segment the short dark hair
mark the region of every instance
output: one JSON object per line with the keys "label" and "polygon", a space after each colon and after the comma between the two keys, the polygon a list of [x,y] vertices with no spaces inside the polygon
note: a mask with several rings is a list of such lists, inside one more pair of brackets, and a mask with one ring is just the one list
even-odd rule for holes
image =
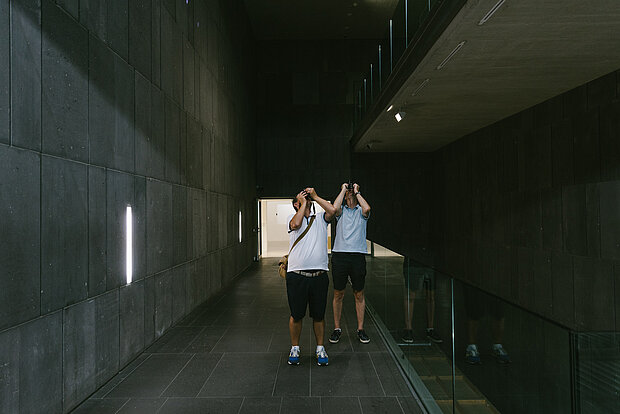
{"label": "short dark hair", "polygon": [[292,203],[293,207],[295,210],[295,211],[299,210],[295,207],[295,202],[297,201],[297,197],[295,195],[292,200]]}

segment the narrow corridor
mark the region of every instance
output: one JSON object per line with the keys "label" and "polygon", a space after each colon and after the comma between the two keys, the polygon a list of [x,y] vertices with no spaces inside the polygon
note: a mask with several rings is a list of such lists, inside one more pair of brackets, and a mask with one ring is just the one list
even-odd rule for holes
{"label": "narrow corridor", "polygon": [[[366,330],[371,338],[370,344],[362,344],[357,340],[352,294],[347,291],[343,313],[343,337],[338,344],[325,344],[331,361],[328,367],[318,367],[312,359],[315,343],[309,318],[304,319],[301,348],[302,360],[300,366],[289,366],[286,361],[290,344],[288,332],[288,308],[284,281],[277,276],[276,259],[265,259],[242,274],[231,287],[201,306],[172,328],[126,368],[75,410],[75,414],[96,413],[215,413],[219,414],[238,413],[339,413],[417,413],[421,412],[371,320],[367,319]],[[326,317],[326,332],[331,332],[333,325],[330,295]]]}

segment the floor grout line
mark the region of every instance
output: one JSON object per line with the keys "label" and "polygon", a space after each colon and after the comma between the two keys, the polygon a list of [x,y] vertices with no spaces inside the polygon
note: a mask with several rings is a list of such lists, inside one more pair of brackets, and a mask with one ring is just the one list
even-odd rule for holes
{"label": "floor grout line", "polygon": [[207,378],[203,384],[201,388],[197,394],[196,398],[198,398],[198,397],[205,387],[211,377],[219,365],[225,354],[226,353],[222,353],[216,364]]}
{"label": "floor grout line", "polygon": [[278,366],[277,368],[272,391],[272,396],[275,396],[275,393],[277,382],[282,355],[280,353],[279,355],[278,362]]}
{"label": "floor grout line", "polygon": [[188,365],[194,358],[196,354],[192,354],[192,355],[184,365],[170,382],[160,394],[159,396],[160,398],[164,396],[163,395],[174,382]]}
{"label": "floor grout line", "polygon": [[367,352],[368,357],[370,360],[376,375],[379,382],[381,386],[384,396],[387,396],[385,389],[383,385],[380,377],[377,370],[373,360],[369,352]]}

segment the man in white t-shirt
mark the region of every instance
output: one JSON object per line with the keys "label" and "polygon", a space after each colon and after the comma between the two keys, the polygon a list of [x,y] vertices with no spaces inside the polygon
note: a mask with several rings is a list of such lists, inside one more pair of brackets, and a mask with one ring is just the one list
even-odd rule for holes
{"label": "man in white t-shirt", "polygon": [[[289,356],[288,365],[298,365],[300,352],[299,341],[302,328],[302,321],[309,306],[309,313],[313,320],[313,325],[317,346],[315,356],[318,365],[328,365],[328,357],[324,347],[324,334],[325,324],[324,319],[329,283],[328,272],[327,227],[336,211],[332,204],[318,196],[314,188],[306,188],[297,195],[293,202],[296,213],[289,217],[290,248],[301,235],[308,229],[303,238],[289,252],[286,280],[288,301],[291,313],[289,320],[289,328],[292,347]],[[316,214],[313,207],[313,199],[323,208],[324,212]]]}
{"label": "man in white t-shirt", "polygon": [[333,309],[334,317],[334,330],[328,341],[332,343],[338,343],[342,333],[340,322],[342,306],[346,285],[350,279],[353,288],[357,318],[357,335],[360,342],[367,343],[371,341],[364,329],[365,300],[364,291],[366,268],[365,254],[367,253],[366,234],[366,228],[371,208],[361,194],[359,184],[346,183],[341,185],[341,191],[334,202],[337,223],[335,240],[332,252],[332,272],[334,287]]}

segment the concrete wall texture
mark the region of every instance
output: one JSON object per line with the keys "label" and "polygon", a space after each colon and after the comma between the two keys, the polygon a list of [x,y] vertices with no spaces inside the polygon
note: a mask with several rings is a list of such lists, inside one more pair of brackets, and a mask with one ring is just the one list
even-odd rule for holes
{"label": "concrete wall texture", "polygon": [[[254,69],[249,24],[240,1],[137,0],[128,2],[101,0],[0,0],[0,241],[0,412],[67,412],[90,395],[182,317],[224,287],[252,261],[256,247],[252,231],[255,209],[255,153],[253,84]],[[134,213],[133,240],[134,283],[125,284],[125,209],[129,203]],[[242,212],[243,240],[238,240],[238,211]]]}
{"label": "concrete wall texture", "polygon": [[346,40],[273,40],[259,42],[257,49],[257,99],[258,105],[257,118],[258,156],[260,167],[257,172],[257,184],[260,197],[292,197],[305,187],[314,186],[321,197],[333,200],[339,192],[341,184],[350,178],[350,141],[355,110],[354,105],[363,70],[376,54],[376,40]]}

